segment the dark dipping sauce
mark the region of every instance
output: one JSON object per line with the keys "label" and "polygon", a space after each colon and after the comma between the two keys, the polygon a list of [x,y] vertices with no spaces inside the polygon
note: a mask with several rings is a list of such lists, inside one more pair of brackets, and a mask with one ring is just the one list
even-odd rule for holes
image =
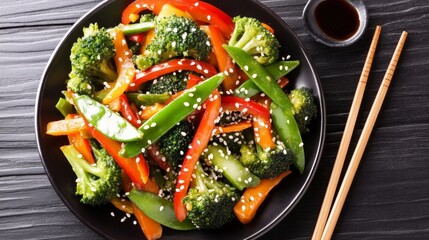
{"label": "dark dipping sauce", "polygon": [[344,0],[326,0],[319,3],[315,9],[315,17],[317,24],[322,31],[329,37],[340,41],[347,40],[355,34],[359,28],[360,24],[359,16],[357,11],[351,4]]}

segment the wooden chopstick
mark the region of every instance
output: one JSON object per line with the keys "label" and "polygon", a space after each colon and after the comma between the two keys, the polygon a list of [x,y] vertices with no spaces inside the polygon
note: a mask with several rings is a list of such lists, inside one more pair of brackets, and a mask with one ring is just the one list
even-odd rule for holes
{"label": "wooden chopstick", "polygon": [[404,45],[407,37],[408,33],[404,31],[401,36],[386,72],[368,116],[354,152],[336,198],[321,238],[324,240],[330,239],[332,235],[351,185],[356,172],[372,131],[391,81]]}
{"label": "wooden chopstick", "polygon": [[337,155],[331,175],[325,195],[315,228],[312,238],[312,240],[317,240],[321,239],[322,235],[332,204],[345,159],[349,146],[356,121],[361,104],[366,85],[376,49],[381,30],[381,26],[377,26],[366,58],[365,62],[355,93],[354,97],[341,141]]}

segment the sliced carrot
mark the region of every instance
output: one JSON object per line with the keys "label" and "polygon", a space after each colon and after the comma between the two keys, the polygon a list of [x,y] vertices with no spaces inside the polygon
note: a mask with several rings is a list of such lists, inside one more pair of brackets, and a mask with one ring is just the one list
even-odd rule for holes
{"label": "sliced carrot", "polygon": [[[88,139],[87,139],[83,137],[81,132],[76,133],[68,134],[68,139],[70,144],[74,146],[79,153],[82,154],[83,158],[91,164],[94,164],[95,162],[91,147],[89,142]],[[76,114],[70,114],[66,116],[65,120],[72,119],[80,117]]]}
{"label": "sliced carrot", "polygon": [[274,29],[272,27],[265,23],[261,23],[261,25],[273,34],[274,34]]}
{"label": "sliced carrot", "polygon": [[145,236],[148,240],[152,240],[161,238],[162,234],[162,226],[158,223],[153,220],[146,215],[134,204],[132,204],[134,214]]}
{"label": "sliced carrot", "polygon": [[292,172],[288,170],[276,177],[272,179],[262,179],[259,185],[255,187],[249,188],[246,189],[240,199],[234,207],[234,212],[236,216],[241,223],[246,224],[250,222],[254,217],[258,209],[263,202],[266,198],[271,190],[277,185],[279,184],[282,179]]}
{"label": "sliced carrot", "polygon": [[71,134],[78,133],[86,128],[84,119],[82,117],[78,117],[80,118],[67,119],[49,122],[47,126],[46,134],[54,136],[63,136]]}
{"label": "sliced carrot", "polygon": [[144,186],[142,190],[156,194],[158,194],[160,189],[155,180],[156,179],[151,178],[150,177]]}
{"label": "sliced carrot", "polygon": [[164,104],[159,103],[155,103],[155,104],[151,106],[147,106],[141,111],[139,115],[142,120],[146,120],[153,116],[154,115],[162,109],[164,108]]}
{"label": "sliced carrot", "polygon": [[240,122],[226,126],[216,126],[214,130],[213,135],[218,135],[222,133],[228,133],[235,132],[239,132],[251,127],[252,125],[252,123],[248,121],[242,121]]}
{"label": "sliced carrot", "polygon": [[108,93],[103,100],[103,104],[107,104],[116,99],[120,97],[127,89],[129,85],[133,80],[136,72],[133,61],[131,60],[132,54],[126,43],[126,40],[122,31],[115,27],[112,34],[113,38],[113,42],[115,49],[115,55],[114,59],[116,67],[118,71],[118,77],[114,84],[112,89]]}
{"label": "sliced carrot", "polygon": [[223,72],[227,75],[222,83],[223,88],[226,90],[234,90],[237,86],[236,81],[238,76],[236,70],[235,64],[233,62],[231,57],[227,53],[222,46],[227,42],[223,36],[221,31],[217,27],[213,26],[209,26],[205,25],[200,28],[205,31],[209,37],[215,55],[217,60],[217,64],[220,72]]}
{"label": "sliced carrot", "polygon": [[112,199],[111,202],[117,209],[126,213],[133,214],[134,212],[133,207],[131,201],[128,200],[124,198],[116,197]]}

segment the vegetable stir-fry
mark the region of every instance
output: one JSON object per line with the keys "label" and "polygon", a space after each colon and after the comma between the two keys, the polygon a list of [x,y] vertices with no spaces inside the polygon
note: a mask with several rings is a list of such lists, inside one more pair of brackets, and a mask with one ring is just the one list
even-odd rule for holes
{"label": "vegetable stir-fry", "polygon": [[311,131],[311,121],[318,115],[311,88],[288,89],[286,75],[299,65],[299,61],[285,61],[273,29],[255,18],[239,16],[232,17],[210,4],[194,0],[136,0],[123,11],[121,21],[116,27],[106,28],[93,23],[83,29],[83,34],[73,45],[70,56],[71,70],[63,95],[56,106],[64,118],[48,123],[46,133],[53,136],[67,136],[70,144],[60,147],[76,175],[76,194],[82,203],[96,206],[110,203],[129,214],[134,214],[147,239],[156,239],[162,236],[162,226],[178,230],[205,229],[219,228],[236,218],[244,224],[250,222],[269,193],[285,176],[294,171],[302,174],[305,170],[304,148],[301,135]]}

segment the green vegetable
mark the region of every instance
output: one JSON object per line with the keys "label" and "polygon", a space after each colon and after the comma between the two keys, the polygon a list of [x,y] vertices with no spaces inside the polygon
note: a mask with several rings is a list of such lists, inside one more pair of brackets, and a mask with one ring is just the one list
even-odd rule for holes
{"label": "green vegetable", "polygon": [[72,70],[69,75],[70,79],[67,83],[67,87],[76,93],[89,95],[98,89],[103,88],[103,82],[111,82],[117,80],[117,73],[111,63],[112,60],[115,55],[115,50],[112,38],[108,32],[103,28],[99,29],[98,24],[94,23],[83,29],[84,36],[80,38],[72,45],[70,58]]}
{"label": "green vegetable", "polygon": [[152,84],[149,90],[150,93],[155,94],[160,94],[165,93],[174,94],[185,89],[186,89],[188,77],[189,75],[189,71],[182,71],[180,72],[175,72],[164,75],[151,82],[153,83]]}
{"label": "green vegetable", "polygon": [[144,70],[153,65],[175,57],[188,57],[200,60],[206,60],[210,54],[211,50],[211,47],[209,39],[206,33],[200,29],[197,23],[190,19],[173,15],[174,16],[165,17],[156,19],[155,36],[151,43],[147,46],[146,51],[143,55],[137,56],[136,63],[140,70]]}
{"label": "green vegetable", "polygon": [[283,109],[279,107],[276,103],[272,102],[270,108],[272,112],[272,118],[274,127],[280,138],[286,147],[290,149],[294,156],[294,160],[293,163],[300,173],[303,173],[305,169],[305,157],[303,144],[298,126],[293,115],[292,111]]}
{"label": "green vegetable", "polygon": [[223,133],[218,135],[220,136],[213,137],[213,142],[215,142],[220,145],[225,146],[229,152],[230,152],[234,155],[239,155],[241,146],[246,142],[242,132],[232,132],[228,133]]}
{"label": "green vegetable", "polygon": [[59,98],[59,99],[56,105],[55,106],[61,113],[65,118],[68,114],[74,113],[74,109],[75,110],[72,104],[71,104],[66,100],[63,98]]}
{"label": "green vegetable", "polygon": [[90,164],[84,159],[82,158],[80,153],[71,145],[70,145],[60,147],[63,153],[72,167],[77,177],[76,186],[76,195],[81,195],[82,197],[80,201],[83,203],[95,206],[107,203],[120,192],[121,186],[121,170],[112,157],[102,148],[97,148],[93,147],[93,152],[97,161],[95,166]]}
{"label": "green vegetable", "polygon": [[234,218],[233,209],[240,196],[237,189],[213,178],[208,176],[204,171],[200,164],[197,164],[195,171],[194,169],[195,178],[193,181],[195,186],[189,189],[187,196],[183,200],[188,213],[187,218],[190,219],[195,226],[200,229],[216,229],[220,228],[225,224],[229,222]]}
{"label": "green vegetable", "polygon": [[[273,78],[271,79],[279,79],[287,74],[297,67],[299,65],[299,61],[279,61],[274,63],[273,63],[265,67],[266,72]],[[239,97],[245,98],[249,98],[254,96],[260,93],[260,91],[261,91],[253,81],[249,79],[249,80],[246,81],[240,86],[235,90],[235,95]]]}
{"label": "green vegetable", "polygon": [[158,141],[158,146],[161,154],[165,156],[166,159],[176,170],[183,161],[184,157],[189,145],[192,141],[195,131],[192,124],[185,120],[180,122],[162,136]]}
{"label": "green vegetable", "polygon": [[250,55],[244,51],[238,48],[225,45],[224,44],[224,48],[233,59],[260,90],[264,92],[271,100],[283,108],[291,111],[294,108],[287,96],[279,86],[276,81],[264,68],[261,64],[260,64]]}
{"label": "green vegetable", "polygon": [[143,138],[143,134],[139,131],[130,123],[125,119],[111,110],[109,108],[86,95],[77,95],[73,98],[75,103],[78,110],[83,116],[93,127],[106,136],[114,140],[121,142],[126,142],[135,141]]}
{"label": "green vegetable", "polygon": [[272,149],[268,151],[264,151],[257,143],[256,146],[256,153],[253,146],[245,144],[240,149],[241,154],[240,159],[241,163],[250,170],[254,174],[261,178],[272,178],[276,177],[280,174],[289,169],[289,167],[293,161],[294,157],[291,151],[290,151],[282,145],[277,145],[276,148]]}
{"label": "green vegetable", "polygon": [[129,192],[128,198],[142,211],[149,217],[160,224],[176,230],[192,230],[196,228],[190,220],[186,219],[181,222],[177,219],[174,212],[173,203],[152,193],[148,192],[140,191],[134,189]]}
{"label": "green vegetable", "polygon": [[126,25],[120,24],[119,27],[125,36],[129,35],[136,34],[149,31],[155,27],[155,22],[143,22],[141,23],[128,24]]}
{"label": "green vegetable", "polygon": [[131,157],[136,155],[142,151],[142,149],[147,147],[156,141],[169,130],[200,106],[220,84],[224,80],[224,75],[220,73],[198,84],[192,88],[187,90],[181,95],[171,102],[160,111],[145,122],[139,129],[144,135],[141,141],[126,143],[120,154],[125,157]]}
{"label": "green vegetable", "polygon": [[289,95],[288,95],[294,107],[294,116],[295,118],[301,133],[302,134],[309,132],[308,126],[312,120],[317,117],[317,107],[314,101],[314,97],[311,89],[303,87],[301,88],[292,90]]}
{"label": "green vegetable", "polygon": [[226,148],[219,146],[209,145],[207,148],[208,150],[205,156],[210,163],[217,169],[222,172],[223,176],[237,189],[242,190],[249,187],[253,187],[259,184],[260,180],[257,176],[253,174],[246,168],[242,165],[240,161],[236,159],[233,155],[228,154]]}
{"label": "green vegetable", "polygon": [[274,62],[278,59],[279,53],[280,44],[273,34],[266,29],[257,19],[249,17],[244,17],[238,16],[233,19],[235,26],[234,30],[228,43],[228,45],[236,47],[241,49],[245,51],[249,54],[261,64],[266,65],[270,64]]}
{"label": "green vegetable", "polygon": [[155,94],[132,93],[131,93],[126,94],[129,100],[139,106],[151,106],[157,103],[163,103],[167,101],[171,96],[169,93]]}

